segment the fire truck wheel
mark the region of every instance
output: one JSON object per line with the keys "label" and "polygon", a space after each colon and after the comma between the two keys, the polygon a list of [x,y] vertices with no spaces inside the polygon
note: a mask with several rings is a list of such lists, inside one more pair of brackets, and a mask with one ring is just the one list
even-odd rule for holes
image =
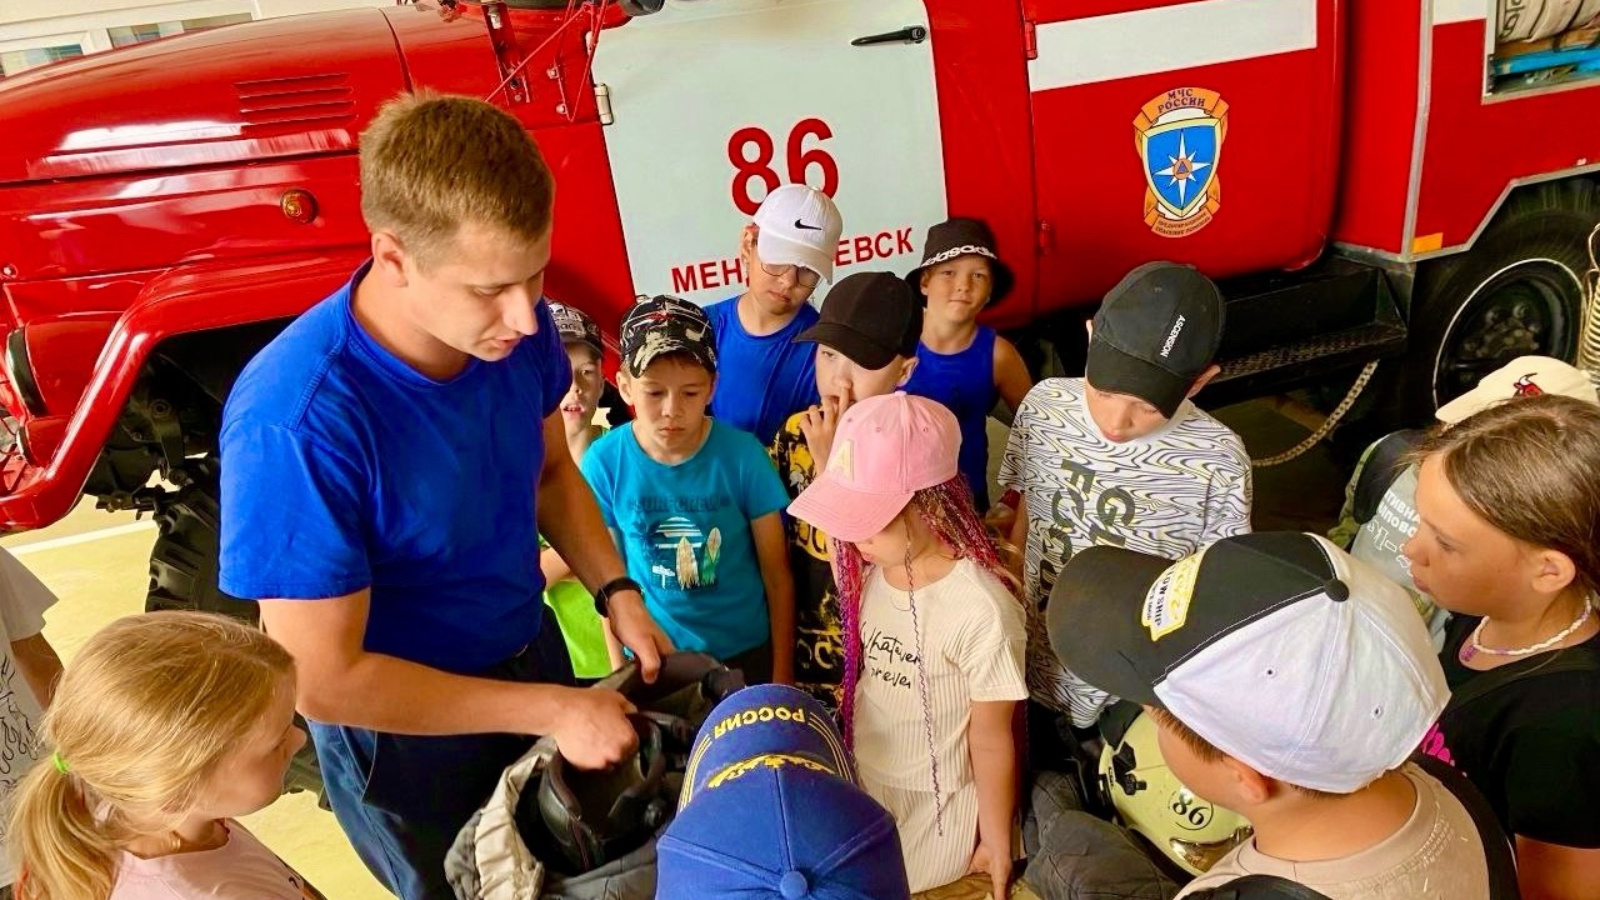
{"label": "fire truck wheel", "polygon": [[1521,355],[1546,355],[1571,361],[1575,356],[1581,329],[1582,279],[1588,267],[1587,238],[1600,218],[1600,186],[1583,178],[1531,187],[1514,195],[1470,252],[1420,265],[1411,308],[1411,341],[1401,369],[1399,398],[1404,419],[1412,423],[1427,421],[1438,407],[1470,389],[1485,375]]}
{"label": "fire truck wheel", "polygon": [[[146,611],[178,610],[220,613],[254,623],[259,622],[258,606],[221,593],[217,579],[219,540],[219,472],[213,459],[190,460],[186,470],[189,483],[161,502],[153,517],[160,532],[151,554]],[[314,749],[309,741],[292,762],[284,785],[288,791],[306,790],[321,794],[322,782]],[[297,724],[306,727],[297,715]]]}

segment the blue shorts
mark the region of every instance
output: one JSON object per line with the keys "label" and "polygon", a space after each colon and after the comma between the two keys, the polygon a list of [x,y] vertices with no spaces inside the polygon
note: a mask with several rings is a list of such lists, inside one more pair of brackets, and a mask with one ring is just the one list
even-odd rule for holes
{"label": "blue shorts", "polygon": [[[443,874],[445,855],[466,821],[488,800],[504,769],[529,749],[535,738],[520,735],[488,734],[450,736],[411,736],[312,722],[310,726],[324,781],[324,790],[339,823],[359,855],[380,883],[402,900],[456,900]],[[545,609],[539,637],[519,654],[477,675],[498,680],[569,685],[573,683],[572,667],[559,629],[549,610]]]}

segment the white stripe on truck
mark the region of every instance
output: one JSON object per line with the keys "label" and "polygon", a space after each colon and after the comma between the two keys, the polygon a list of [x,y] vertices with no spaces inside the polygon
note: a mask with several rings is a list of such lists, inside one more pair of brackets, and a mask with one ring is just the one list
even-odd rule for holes
{"label": "white stripe on truck", "polygon": [[1489,8],[1493,0],[1433,0],[1433,15],[1432,20],[1435,25],[1487,19],[1489,14]]}
{"label": "white stripe on truck", "polygon": [[1192,3],[1037,25],[1038,58],[1029,62],[1031,90],[1038,91],[1103,82],[1168,71],[1181,70],[1309,49],[1317,45],[1317,0],[1204,0]]}

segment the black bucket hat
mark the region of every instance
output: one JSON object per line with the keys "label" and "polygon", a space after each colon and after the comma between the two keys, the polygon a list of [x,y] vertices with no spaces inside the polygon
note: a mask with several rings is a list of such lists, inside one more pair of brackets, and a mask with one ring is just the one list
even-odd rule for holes
{"label": "black bucket hat", "polygon": [[978,255],[988,260],[993,276],[993,288],[987,305],[998,303],[1008,295],[1014,284],[1014,273],[999,257],[993,233],[984,221],[972,218],[956,217],[930,227],[925,243],[922,262],[904,278],[920,296],[921,288],[920,280],[923,271],[930,267],[964,255]]}

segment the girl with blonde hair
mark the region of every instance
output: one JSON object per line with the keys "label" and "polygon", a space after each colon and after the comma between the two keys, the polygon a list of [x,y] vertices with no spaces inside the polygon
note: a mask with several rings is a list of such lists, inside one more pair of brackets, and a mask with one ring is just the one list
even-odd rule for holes
{"label": "girl with blonde hair", "polygon": [[1600,877],[1600,710],[1600,623],[1595,596],[1600,587],[1600,406],[1554,394],[1522,398],[1486,409],[1433,436],[1421,447],[1416,503],[1421,523],[1404,548],[1416,587],[1453,613],[1441,659],[1453,697],[1421,749],[1461,770],[1479,788],[1515,841],[1522,896],[1542,900],[1593,900]]}
{"label": "girl with blonde hair", "polygon": [[233,819],[268,806],[280,793],[287,766],[307,737],[294,723],[295,674],[292,657],[263,632],[227,618],[195,613],[164,612],[123,618],[94,635],[66,670],[42,726],[43,743],[54,752],[27,775],[17,791],[10,821],[10,850],[19,865],[18,900],[187,900],[192,897],[302,900],[321,896]]}

